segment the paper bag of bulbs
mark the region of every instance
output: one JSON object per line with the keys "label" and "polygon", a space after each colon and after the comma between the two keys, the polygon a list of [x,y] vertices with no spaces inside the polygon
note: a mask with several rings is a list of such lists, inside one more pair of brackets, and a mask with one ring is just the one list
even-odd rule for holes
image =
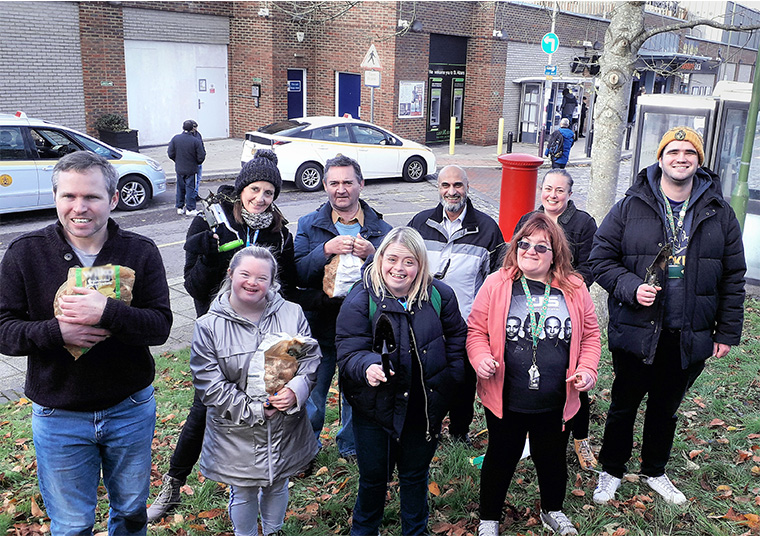
{"label": "paper bag of bulbs", "polygon": [[[74,287],[94,289],[107,297],[123,301],[127,304],[131,303],[135,277],[135,271],[129,267],[109,264],[104,266],[86,267],[75,267],[69,269],[66,282],[62,284],[55,295],[54,304],[54,310],[56,317],[62,313],[58,303],[59,296],[68,295],[75,295]],[[72,345],[65,345],[66,348],[76,360],[90,349]]]}
{"label": "paper bag of bulbs", "polygon": [[[306,355],[308,349],[312,346],[317,346],[317,341],[301,334],[294,337],[283,332],[267,334],[260,344],[249,366],[246,393],[256,400],[263,401],[283,388],[295,375],[298,369],[298,360]],[[264,370],[262,377],[260,368],[256,368],[263,360]]]}

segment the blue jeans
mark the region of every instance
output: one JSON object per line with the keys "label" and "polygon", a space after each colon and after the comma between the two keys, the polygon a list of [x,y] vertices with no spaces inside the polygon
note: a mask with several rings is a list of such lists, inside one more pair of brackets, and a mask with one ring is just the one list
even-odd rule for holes
{"label": "blue jeans", "polygon": [[[335,371],[337,359],[335,343],[334,324],[332,333],[318,332],[312,328],[314,333],[323,335],[317,339],[322,352],[322,358],[317,371],[317,381],[306,404],[306,409],[319,446],[322,446],[320,437],[324,425],[327,399],[329,391]],[[348,456],[355,455],[356,451],[352,426],[352,410],[346,399],[342,395],[341,410],[341,427],[336,437],[337,446],[341,456]]]}
{"label": "blue jeans", "polygon": [[437,446],[437,438],[426,441],[424,428],[414,428],[404,429],[398,442],[392,439],[381,426],[357,413],[353,418],[354,435],[356,440],[357,460],[359,471],[359,484],[358,493],[353,513],[353,522],[350,535],[377,536],[383,515],[388,481],[397,465],[400,490],[400,512],[402,527],[401,534],[406,536],[427,534],[428,512],[428,479],[429,467]]}
{"label": "blue jeans", "polygon": [[156,405],[152,386],[148,386],[110,408],[94,412],[79,412],[33,405],[32,427],[37,460],[39,485],[51,524],[51,535],[92,535],[101,470],[110,501],[108,531],[110,535],[146,535],[147,527],[146,504],[149,492],[151,465],[151,446],[155,424]]}
{"label": "blue jeans", "polygon": [[195,174],[185,175],[177,174],[176,185],[176,197],[175,206],[178,210],[184,207],[187,210],[195,210],[196,206]]}
{"label": "blue jeans", "polygon": [[258,516],[261,515],[261,519],[263,535],[270,535],[279,531],[283,525],[286,513],[289,494],[288,489],[288,478],[283,478],[274,482],[270,487],[250,487],[230,486],[229,515],[232,522],[235,535],[246,536],[258,536]]}
{"label": "blue jeans", "polygon": [[194,188],[196,200],[199,198],[199,189],[202,179],[202,165],[198,165],[195,182],[195,187]]}

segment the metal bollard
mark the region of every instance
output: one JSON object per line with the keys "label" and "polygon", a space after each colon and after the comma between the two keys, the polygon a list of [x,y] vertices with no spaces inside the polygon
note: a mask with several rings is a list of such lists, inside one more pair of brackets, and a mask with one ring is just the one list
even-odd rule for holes
{"label": "metal bollard", "polygon": [[512,131],[509,131],[507,137],[507,146],[506,153],[512,153],[513,145],[513,140],[514,136]]}

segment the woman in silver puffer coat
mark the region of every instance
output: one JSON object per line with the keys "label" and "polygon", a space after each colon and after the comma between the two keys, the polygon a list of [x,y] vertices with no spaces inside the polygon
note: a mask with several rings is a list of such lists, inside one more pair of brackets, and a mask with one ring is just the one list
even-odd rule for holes
{"label": "woman in silver puffer coat", "polygon": [[[229,513],[236,535],[257,535],[259,513],[264,534],[276,533],[282,527],[288,500],[288,479],[310,461],[317,448],[304,405],[316,380],[316,372],[321,354],[300,306],[284,300],[277,292],[277,263],[268,249],[253,246],[242,249],[232,258],[227,279],[207,314],[197,320],[192,343],[190,362],[196,389],[207,409],[206,427],[200,463],[201,471],[207,478],[230,485]],[[263,349],[275,334],[274,340],[299,336],[303,343],[294,377],[274,394],[267,394],[264,382],[265,367]]]}

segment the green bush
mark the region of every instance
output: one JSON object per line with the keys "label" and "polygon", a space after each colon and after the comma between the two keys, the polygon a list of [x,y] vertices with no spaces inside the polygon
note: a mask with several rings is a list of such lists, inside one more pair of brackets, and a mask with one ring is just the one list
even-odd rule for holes
{"label": "green bush", "polygon": [[127,120],[123,115],[115,113],[108,113],[99,117],[96,121],[95,128],[100,131],[123,132],[130,131]]}

